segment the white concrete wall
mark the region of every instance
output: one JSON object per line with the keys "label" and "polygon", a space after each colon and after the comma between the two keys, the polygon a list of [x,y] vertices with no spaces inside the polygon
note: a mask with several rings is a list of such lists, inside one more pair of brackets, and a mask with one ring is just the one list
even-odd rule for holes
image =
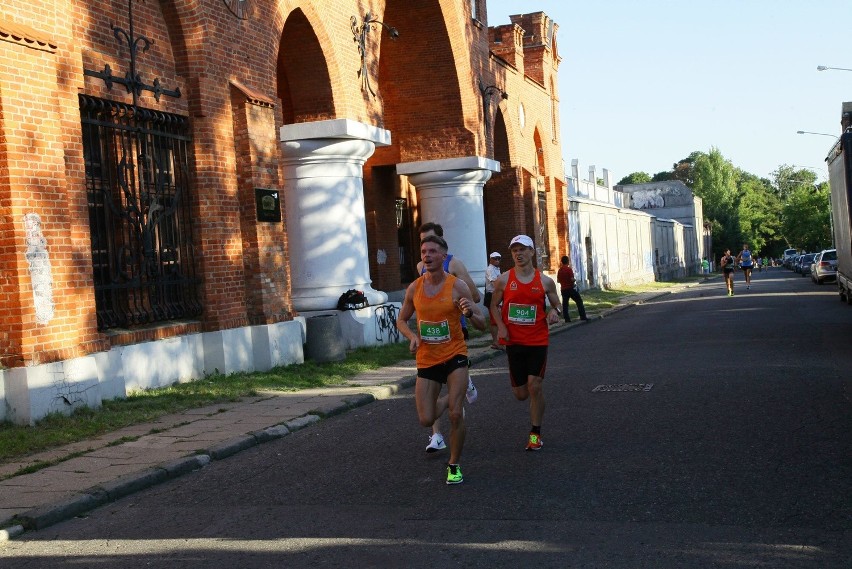
{"label": "white concrete wall", "polygon": [[4,370],[0,371],[0,420],[8,420],[17,424],[30,425],[52,413],[69,413],[80,407],[98,408],[103,400],[122,398],[132,391],[163,387],[179,382],[192,381],[216,372],[226,374],[244,371],[266,371],[278,366],[302,363],[304,359],[304,317],[292,321],[184,336],[126,346],[117,346],[108,351],[66,361]]}
{"label": "white concrete wall", "polygon": [[342,311],[314,311],[301,314],[306,318],[331,314],[337,316],[340,322],[341,332],[347,349],[352,349],[369,346],[376,346],[391,343],[397,343],[408,340],[398,332],[395,325],[396,317],[401,306],[401,302],[388,302],[375,306],[369,306],[361,309]]}
{"label": "white concrete wall", "polygon": [[7,409],[5,391],[6,393],[5,384],[5,371],[0,369],[0,422],[7,420]]}
{"label": "white concrete wall", "polygon": [[[579,288],[583,289],[616,286],[620,284],[634,284],[654,281],[653,249],[651,236],[654,217],[641,211],[619,208],[612,204],[577,198],[569,198],[569,209],[568,220],[572,263]],[[592,248],[587,249],[587,241]]]}
{"label": "white concrete wall", "polygon": [[613,286],[679,278],[700,273],[700,263],[704,253],[702,200],[694,196],[689,188],[681,183],[659,183],[622,187],[631,189],[633,193],[621,192],[622,186],[613,186],[611,173],[604,169],[605,186],[595,183],[595,168],[590,166],[588,180],[579,179],[579,163],[574,159],[571,164],[571,175],[568,179],[568,221],[571,259],[580,289]]}

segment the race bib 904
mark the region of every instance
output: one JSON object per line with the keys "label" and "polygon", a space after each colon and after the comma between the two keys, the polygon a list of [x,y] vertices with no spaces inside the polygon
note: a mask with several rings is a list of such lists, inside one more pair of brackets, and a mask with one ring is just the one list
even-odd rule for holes
{"label": "race bib 904", "polygon": [[509,303],[508,308],[508,320],[512,323],[522,325],[534,325],[536,320],[537,306],[533,305]]}
{"label": "race bib 904", "polygon": [[448,342],[450,339],[450,333],[448,321],[444,320],[440,322],[421,321],[419,323],[419,328],[421,339],[424,343],[434,344]]}

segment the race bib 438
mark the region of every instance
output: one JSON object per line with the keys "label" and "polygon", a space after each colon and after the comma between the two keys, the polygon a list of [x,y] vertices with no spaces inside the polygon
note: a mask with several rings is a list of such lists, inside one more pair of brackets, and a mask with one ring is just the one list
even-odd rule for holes
{"label": "race bib 438", "polygon": [[446,342],[450,341],[450,333],[448,321],[444,320],[440,322],[421,321],[419,323],[419,328],[421,339],[424,343],[434,344]]}

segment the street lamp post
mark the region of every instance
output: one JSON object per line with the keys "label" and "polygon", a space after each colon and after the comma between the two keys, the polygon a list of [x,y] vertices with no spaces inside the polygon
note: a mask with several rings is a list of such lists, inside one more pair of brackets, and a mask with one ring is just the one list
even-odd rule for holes
{"label": "street lamp post", "polygon": [[832,70],[851,71],[852,71],[852,69],[842,68],[832,67],[820,65],[816,67],[818,71]]}
{"label": "street lamp post", "polygon": [[838,138],[838,135],[823,133],[813,132],[800,130],[796,133],[799,134],[808,134],[815,135],[828,136],[834,138]]}

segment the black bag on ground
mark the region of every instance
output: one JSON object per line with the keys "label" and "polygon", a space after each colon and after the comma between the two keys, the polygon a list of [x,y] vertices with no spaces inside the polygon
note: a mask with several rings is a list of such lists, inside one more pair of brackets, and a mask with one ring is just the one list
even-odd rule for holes
{"label": "black bag on ground", "polygon": [[340,297],[337,304],[337,309],[342,311],[347,310],[354,310],[366,307],[369,304],[363,292],[355,289],[350,289],[343,293]]}

